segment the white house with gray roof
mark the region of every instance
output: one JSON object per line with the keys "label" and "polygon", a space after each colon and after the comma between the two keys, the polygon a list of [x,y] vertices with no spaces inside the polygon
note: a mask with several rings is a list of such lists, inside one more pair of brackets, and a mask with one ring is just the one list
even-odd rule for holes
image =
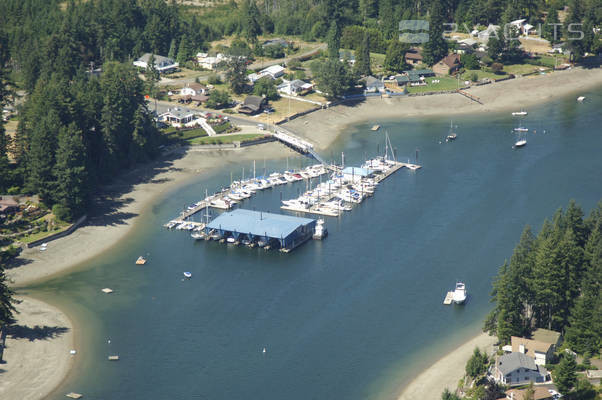
{"label": "white house with gray roof", "polygon": [[538,383],[542,383],[549,380],[549,372],[542,366],[536,365],[533,358],[525,354],[518,352],[514,352],[499,357],[496,362],[495,369],[493,375],[496,381],[503,384],[513,386],[527,384],[531,382]]}
{"label": "white house with gray roof", "polygon": [[[158,55],[154,55],[154,64],[156,69],[161,73],[166,73],[174,71],[178,69],[179,64],[170,58]],[[151,55],[151,53],[147,53],[132,63],[136,66],[140,68],[147,69],[148,65]]]}
{"label": "white house with gray roof", "polygon": [[168,111],[159,115],[159,121],[167,123],[175,127],[180,127],[194,120],[195,119],[195,115],[192,111],[175,107],[175,108],[166,110]]}

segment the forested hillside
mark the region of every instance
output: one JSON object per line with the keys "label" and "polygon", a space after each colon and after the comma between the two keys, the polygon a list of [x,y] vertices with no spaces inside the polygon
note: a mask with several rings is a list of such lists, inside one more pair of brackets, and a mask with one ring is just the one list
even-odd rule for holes
{"label": "forested hillside", "polygon": [[497,335],[502,343],[508,343],[511,336],[528,336],[535,328],[544,328],[563,332],[568,347],[579,354],[598,354],[602,345],[602,201],[584,220],[581,208],[571,201],[566,210],[558,210],[551,221],[546,220],[536,237],[529,226],[525,228],[510,260],[502,265],[493,285],[492,297],[495,307],[485,322],[485,330]]}

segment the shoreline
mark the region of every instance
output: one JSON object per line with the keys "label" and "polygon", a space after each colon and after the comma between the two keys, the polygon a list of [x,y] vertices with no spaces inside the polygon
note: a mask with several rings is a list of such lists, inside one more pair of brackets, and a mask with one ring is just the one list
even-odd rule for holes
{"label": "shoreline", "polygon": [[[49,243],[47,252],[40,252],[37,248],[25,250],[19,258],[23,261],[20,266],[5,270],[12,288],[24,288],[70,272],[75,269],[85,267],[85,263],[109,250],[132,232],[140,218],[148,208],[165,196],[203,174],[208,174],[240,160],[263,158],[278,159],[294,153],[277,142],[236,150],[203,152],[185,151],[183,156],[171,159],[164,158],[119,177],[98,200],[99,210],[85,225],[68,236]],[[473,112],[498,112],[542,103],[602,85],[602,69],[588,70],[576,69],[540,76],[520,78],[470,89],[470,93],[477,95],[485,102],[485,107],[457,94],[378,99],[369,99],[354,105],[341,105],[315,112],[286,123],[285,127],[317,144],[319,151],[328,148],[352,124],[407,117],[465,114]],[[411,392],[413,387],[423,388],[428,387],[434,394],[433,386],[437,386],[435,399],[440,398],[445,378],[435,374],[441,371],[441,363],[450,356],[458,360],[464,356],[468,359],[474,348],[473,343],[481,336],[477,336],[442,358],[413,379],[398,399],[412,398],[409,393],[421,393],[420,398],[425,398],[422,392]],[[59,381],[53,380],[49,393],[57,390],[73,368],[71,361]],[[59,354],[50,365],[72,358],[67,351]],[[73,332],[73,324],[69,320],[72,343],[78,343],[77,330]],[[516,98],[523,92],[529,92],[529,99]],[[562,78],[562,82],[552,87],[549,83]],[[435,384],[427,379],[438,379]],[[469,354],[459,353],[462,348]],[[459,372],[463,373],[464,361]],[[63,315],[62,311],[50,306]]]}
{"label": "shoreline", "polygon": [[428,117],[511,111],[542,104],[555,99],[590,90],[602,85],[602,68],[590,69],[576,68],[571,70],[517,78],[467,89],[468,93],[479,97],[484,104],[479,104],[457,93],[453,93],[418,96],[401,96],[386,98],[373,97],[334,106],[308,114],[281,125],[298,135],[315,143],[318,150],[325,150],[351,125],[362,123],[378,124],[384,120],[419,117]]}
{"label": "shoreline", "polygon": [[70,355],[70,350],[75,348],[75,336],[74,325],[67,315],[61,310],[45,302],[29,296],[19,295],[15,297],[22,303],[15,305],[20,314],[16,314],[16,323],[8,332],[6,339],[6,346],[3,356],[4,363],[0,364],[0,398],[29,400],[45,398],[61,385],[72,369],[76,355]]}
{"label": "shoreline", "polygon": [[458,382],[465,374],[465,365],[476,347],[489,353],[497,338],[490,336],[486,333],[482,333],[477,335],[442,357],[412,380],[402,391],[396,400],[411,400],[415,399],[434,400],[440,399],[443,391],[447,388],[452,392],[456,389]]}

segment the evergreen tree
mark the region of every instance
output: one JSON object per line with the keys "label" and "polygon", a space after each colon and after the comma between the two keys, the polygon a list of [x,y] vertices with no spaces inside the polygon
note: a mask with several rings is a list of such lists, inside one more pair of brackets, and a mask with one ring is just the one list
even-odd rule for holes
{"label": "evergreen tree", "polygon": [[477,346],[474,348],[473,354],[466,364],[465,370],[467,375],[474,379],[481,375],[485,373],[487,369],[488,359],[487,355],[485,353],[481,353]]}
{"label": "evergreen tree", "polygon": [[247,83],[246,64],[244,59],[236,57],[234,57],[227,63],[226,79],[230,82],[230,86],[232,90],[235,94],[240,94],[244,92],[247,88]]}
{"label": "evergreen tree", "polygon": [[370,54],[370,46],[368,32],[364,32],[364,37],[359,48],[356,52],[356,55],[354,67],[354,71],[357,75],[362,76],[366,76],[371,75]]}
{"label": "evergreen tree", "polygon": [[542,28],[542,36],[553,44],[560,42],[561,37],[562,33],[560,26],[554,24],[559,24],[558,11],[554,3],[551,3],[547,11],[547,16],[545,20],[545,23]]}
{"label": "evergreen tree", "polygon": [[312,65],[312,72],[314,75],[320,90],[326,94],[328,98],[333,99],[342,95],[351,87],[351,75],[347,64],[336,59],[328,59],[326,61]]}
{"label": "evergreen tree", "polygon": [[5,274],[4,265],[0,264],[0,327],[4,327],[12,324],[15,322],[14,315],[17,311],[14,307],[17,301],[13,298],[14,292],[7,286],[7,279]]}
{"label": "evergreen tree", "polygon": [[254,95],[263,96],[269,100],[276,100],[280,97],[278,93],[276,85],[274,80],[269,77],[263,77],[256,81],[253,90]]}
{"label": "evergreen tree", "polygon": [[73,122],[67,127],[61,128],[58,137],[58,147],[56,155],[56,165],[55,170],[57,187],[56,202],[66,209],[71,220],[83,214],[88,198],[88,184],[85,157],[85,150],[82,138],[82,133]]}
{"label": "evergreen tree", "polygon": [[147,92],[151,97],[156,98],[157,96],[156,84],[160,81],[160,74],[156,67],[156,63],[154,54],[151,54],[148,61],[146,70],[144,71],[146,82],[146,86]]}
{"label": "evergreen tree", "polygon": [[409,49],[408,44],[396,40],[391,40],[386,52],[384,66],[387,71],[395,72],[399,73],[409,69],[411,67],[406,63],[405,58],[406,53]]}
{"label": "evergreen tree", "polygon": [[174,37],[171,41],[167,57],[173,60],[174,59],[176,58],[176,41]]}
{"label": "evergreen tree", "polygon": [[177,58],[177,62],[182,65],[186,63],[193,55],[193,49],[190,43],[189,39],[187,35],[183,35],[180,42],[178,49]]}
{"label": "evergreen tree", "polygon": [[443,36],[443,27],[444,21],[443,16],[444,12],[441,3],[437,1],[433,2],[430,10],[429,23],[429,40],[424,44],[422,53],[423,57],[423,61],[426,65],[432,66],[448,54],[448,46]]}
{"label": "evergreen tree", "polygon": [[397,35],[398,31],[398,25],[399,21],[397,20],[393,3],[393,0],[381,0],[379,3],[379,17],[381,30],[383,37],[387,40],[393,39]]}
{"label": "evergreen tree", "polygon": [[259,22],[260,18],[260,14],[256,4],[254,0],[245,0],[242,5],[241,10],[242,18],[243,22],[243,26],[245,37],[250,44],[256,45],[258,36],[261,32],[261,27]]}
{"label": "evergreen tree", "polygon": [[328,45],[328,57],[335,60],[339,60],[340,39],[341,33],[339,27],[336,22],[333,20],[328,31],[326,40]]}
{"label": "evergreen tree", "polygon": [[560,361],[554,370],[554,382],[559,392],[563,395],[567,395],[575,385],[577,381],[576,372],[576,368],[577,366],[575,360],[571,355],[565,354]]}

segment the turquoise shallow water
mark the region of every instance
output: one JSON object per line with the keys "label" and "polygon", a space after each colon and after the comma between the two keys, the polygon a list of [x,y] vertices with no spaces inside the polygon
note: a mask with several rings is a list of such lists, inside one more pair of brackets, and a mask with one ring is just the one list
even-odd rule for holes
{"label": "turquoise shallow water", "polygon": [[[81,328],[80,363],[53,398],[61,399],[68,390],[84,393],[87,399],[390,399],[421,369],[477,332],[489,306],[490,282],[499,265],[509,256],[525,224],[539,228],[543,220],[574,197],[588,212],[602,196],[602,122],[600,89],[586,94],[588,101],[578,105],[572,96],[530,110],[524,124],[538,132],[529,134],[527,147],[513,151],[515,120],[507,113],[456,117],[459,137],[455,143],[440,144],[450,124],[447,118],[368,121],[341,137],[324,155],[330,158],[344,150],[346,164],[356,164],[382,148],[383,132],[388,131],[399,158],[414,160],[417,148],[423,169],[414,173],[402,169],[380,185],[375,196],[338,219],[326,219],[330,235],[322,242],[311,241],[289,254],[193,242],[186,233],[168,231],[160,226],[185,205],[197,200],[207,187],[211,191],[229,183],[231,171],[235,177],[253,166],[247,163],[203,177],[153,205],[129,237],[101,258],[80,269],[30,290],[39,297],[51,298],[71,311]],[[260,193],[243,207],[279,212],[280,198],[291,198],[305,187],[301,182]],[[458,278],[466,281],[471,297],[465,307],[443,307],[442,298]],[[285,169],[285,160],[267,160],[267,171]],[[138,255],[149,253],[150,263],[143,268],[132,265]],[[120,354],[121,360],[113,364],[105,360],[108,354]],[[108,297],[99,291],[106,285],[117,291]],[[377,134],[368,129],[375,121],[383,126]],[[194,279],[182,281],[182,271],[192,271]],[[304,159],[289,159],[290,166],[298,166]]]}

